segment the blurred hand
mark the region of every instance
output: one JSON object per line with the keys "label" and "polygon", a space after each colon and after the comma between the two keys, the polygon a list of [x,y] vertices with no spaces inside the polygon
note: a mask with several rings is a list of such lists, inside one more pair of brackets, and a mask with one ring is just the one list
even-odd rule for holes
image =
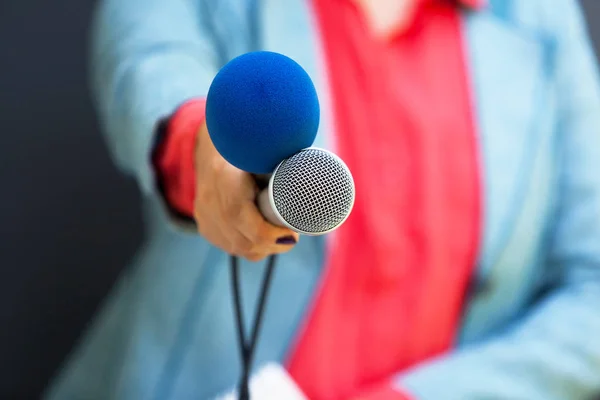
{"label": "blurred hand", "polygon": [[274,226],[265,220],[255,204],[258,189],[252,176],[228,163],[216,150],[209,136],[205,122],[199,130],[196,147],[195,164],[197,181],[194,208],[194,217],[200,234],[213,244],[230,254],[243,257],[251,261],[258,261],[269,255],[288,252],[299,239],[299,235],[290,229]]}

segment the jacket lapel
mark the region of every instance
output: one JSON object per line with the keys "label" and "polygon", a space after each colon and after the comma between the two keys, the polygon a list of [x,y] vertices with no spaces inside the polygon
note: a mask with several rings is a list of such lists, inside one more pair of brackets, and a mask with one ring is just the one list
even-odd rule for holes
{"label": "jacket lapel", "polygon": [[467,17],[466,24],[467,57],[471,66],[472,88],[480,140],[484,210],[484,230],[481,251],[481,267],[484,274],[494,265],[510,238],[524,200],[527,187],[531,179],[532,166],[542,130],[538,126],[538,118],[544,109],[544,92],[547,86],[545,78],[544,47],[540,42],[499,18],[489,9]]}
{"label": "jacket lapel", "polygon": [[[544,38],[491,8],[466,17],[465,22],[467,57],[471,66],[472,88],[479,134],[482,173],[483,235],[480,249],[479,268],[474,287],[476,297],[470,305],[463,329],[463,340],[479,336],[510,317],[523,301],[527,286],[534,284],[530,276],[539,256],[553,197],[554,159],[554,96],[551,83],[552,65],[551,61],[552,47]],[[508,2],[499,0],[492,2],[504,5]]]}

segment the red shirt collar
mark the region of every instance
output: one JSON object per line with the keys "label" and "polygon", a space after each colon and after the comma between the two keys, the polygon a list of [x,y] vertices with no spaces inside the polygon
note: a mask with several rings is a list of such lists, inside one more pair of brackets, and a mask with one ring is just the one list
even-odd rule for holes
{"label": "red shirt collar", "polygon": [[457,0],[458,3],[463,6],[474,10],[479,10],[486,6],[487,4],[487,0]]}

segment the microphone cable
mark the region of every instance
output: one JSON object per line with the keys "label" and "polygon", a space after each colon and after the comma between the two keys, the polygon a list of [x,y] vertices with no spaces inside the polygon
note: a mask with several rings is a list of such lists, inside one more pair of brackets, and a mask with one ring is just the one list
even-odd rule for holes
{"label": "microphone cable", "polygon": [[250,400],[249,379],[258,336],[263,319],[266,300],[272,279],[277,256],[272,254],[268,259],[265,273],[260,290],[258,304],[256,309],[249,340],[245,337],[243,311],[241,303],[241,291],[239,283],[239,261],[237,256],[230,256],[230,272],[231,276],[233,300],[236,317],[236,322],[238,333],[238,344],[240,351],[242,366],[242,372],[239,384],[238,400]]}

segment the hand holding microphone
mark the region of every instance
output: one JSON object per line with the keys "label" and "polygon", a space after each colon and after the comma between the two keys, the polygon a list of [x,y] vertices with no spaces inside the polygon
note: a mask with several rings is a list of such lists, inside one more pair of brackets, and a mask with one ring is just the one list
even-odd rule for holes
{"label": "hand holding microphone", "polygon": [[264,218],[273,224],[307,235],[322,235],[339,227],[350,213],[354,202],[354,183],[350,172],[342,160],[332,153],[322,149],[311,148],[317,134],[320,116],[320,108],[316,90],[309,76],[300,65],[286,56],[276,53],[261,51],[242,55],[232,60],[221,69],[212,82],[207,98],[206,111],[206,122],[210,138],[215,148],[228,163],[253,175],[263,190],[258,197],[258,206]]}
{"label": "hand holding microphone", "polygon": [[272,225],[265,220],[256,206],[257,186],[252,176],[227,162],[214,147],[204,123],[198,134],[196,150],[196,174],[197,178],[194,215],[199,232],[214,245],[231,254],[240,256],[252,261],[258,261],[271,254],[279,254],[289,251],[298,240],[299,235],[290,229]]}
{"label": "hand holding microphone", "polygon": [[194,216],[200,233],[215,245],[231,254],[257,261],[271,254],[279,254],[290,250],[299,237],[298,233],[313,235],[323,234],[337,228],[349,215],[354,199],[354,187],[351,175],[343,162],[332,153],[319,149],[309,149],[317,134],[320,112],[317,94],[310,77],[296,62],[280,54],[268,52],[254,52],[237,57],[224,66],[215,77],[208,94],[206,108],[206,123],[199,132],[196,161],[198,181]]}

